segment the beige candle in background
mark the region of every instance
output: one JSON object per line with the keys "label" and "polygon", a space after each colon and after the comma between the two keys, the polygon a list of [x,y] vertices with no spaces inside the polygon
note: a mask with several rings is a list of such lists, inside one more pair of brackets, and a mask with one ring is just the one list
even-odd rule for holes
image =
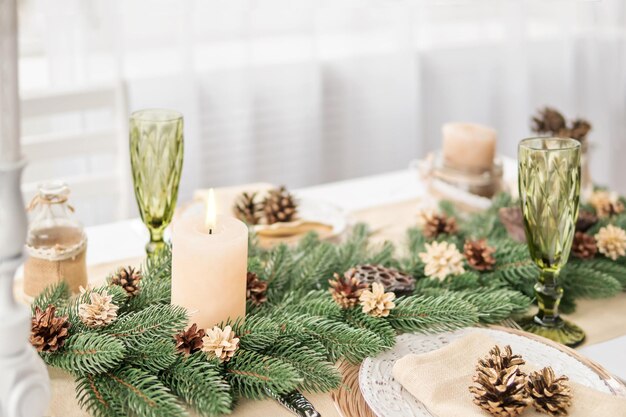
{"label": "beige candle in background", "polygon": [[172,226],[172,304],[184,306],[190,312],[190,323],[197,323],[200,328],[211,328],[215,325],[228,319],[234,320],[245,317],[246,307],[246,285],[248,238],[248,229],[244,223],[232,217],[216,216],[214,196],[211,191],[208,202],[206,214],[184,214],[177,218]]}
{"label": "beige candle in background", "polygon": [[477,171],[486,171],[492,169],[495,153],[497,134],[495,130],[489,127],[483,125],[471,123],[448,123],[443,125],[442,131],[443,137],[443,155],[446,165],[460,170]]}

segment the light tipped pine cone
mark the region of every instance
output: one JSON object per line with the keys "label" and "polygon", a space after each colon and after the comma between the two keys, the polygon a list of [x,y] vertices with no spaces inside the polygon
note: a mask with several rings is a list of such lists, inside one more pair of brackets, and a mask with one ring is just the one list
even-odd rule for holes
{"label": "light tipped pine cone", "polygon": [[470,240],[466,241],[464,245],[464,254],[470,267],[479,271],[488,271],[493,269],[496,262],[494,255],[496,249],[488,245],[486,239],[481,239],[472,241]]}
{"label": "light tipped pine cone", "polygon": [[130,296],[134,296],[138,294],[140,290],[140,282],[142,278],[142,274],[141,271],[130,266],[126,268],[122,267],[115,273],[111,279],[111,284],[121,286]]}
{"label": "light tipped pine cone", "polygon": [[360,295],[369,286],[365,283],[361,282],[354,276],[347,273],[343,275],[335,273],[333,279],[329,280],[329,284],[330,286],[329,291],[334,301],[340,306],[345,309],[353,308],[358,304]]}

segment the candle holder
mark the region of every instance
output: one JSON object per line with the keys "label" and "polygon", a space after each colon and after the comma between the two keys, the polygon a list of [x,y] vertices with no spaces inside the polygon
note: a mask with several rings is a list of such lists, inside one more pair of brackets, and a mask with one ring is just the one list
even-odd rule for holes
{"label": "candle holder", "polygon": [[163,249],[164,245],[163,234],[172,219],[176,205],[183,160],[183,116],[179,112],[163,109],[148,109],[134,112],[130,119],[130,153],[135,195],[138,204],[141,217],[150,234],[150,240],[146,246],[146,252],[150,258]]}
{"label": "candle holder", "polygon": [[15,272],[23,260],[23,250],[26,237],[27,221],[20,188],[21,171],[26,163],[22,161],[14,164],[0,164],[0,236],[0,318],[0,370],[0,415],[15,417],[32,417],[44,415],[50,399],[50,390],[47,369],[35,350],[29,343],[30,325],[31,319],[29,310],[23,305],[17,303],[13,295],[13,280]]}

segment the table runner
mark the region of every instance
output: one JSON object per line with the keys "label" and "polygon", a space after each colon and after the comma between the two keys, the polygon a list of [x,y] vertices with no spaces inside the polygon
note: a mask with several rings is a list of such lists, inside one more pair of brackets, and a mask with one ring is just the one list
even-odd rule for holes
{"label": "table runner", "polygon": [[[581,300],[578,304],[577,312],[569,316],[587,332],[586,344],[594,344],[626,334],[626,321],[622,319],[626,316],[626,292],[610,299],[594,300]],[[416,224],[416,216],[419,200],[416,199],[372,208],[351,213],[350,217],[353,222],[364,222],[369,224],[373,232],[372,243],[389,240],[401,246],[404,241],[406,230]],[[74,383],[65,372],[49,368],[52,382],[53,397],[49,413],[50,417],[88,417],[89,415],[80,409],[75,399]],[[272,400],[256,401],[242,400],[231,415],[235,417],[287,417],[293,415]],[[306,394],[307,398],[311,401],[323,417],[360,417],[358,416],[342,416],[337,410],[330,394]],[[112,263],[96,265],[89,268],[90,282],[94,283],[103,280],[112,270],[121,265],[139,265],[142,260],[137,258]]]}

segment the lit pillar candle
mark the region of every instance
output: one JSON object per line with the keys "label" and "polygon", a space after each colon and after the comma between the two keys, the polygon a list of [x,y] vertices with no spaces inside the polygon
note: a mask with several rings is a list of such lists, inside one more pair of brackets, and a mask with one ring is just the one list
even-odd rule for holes
{"label": "lit pillar candle", "polygon": [[225,216],[217,216],[214,195],[211,189],[207,203],[207,214],[183,214],[172,224],[172,303],[186,308],[191,315],[190,322],[196,322],[200,328],[211,328],[215,325],[228,319],[234,320],[245,317],[246,305],[246,289],[248,234],[247,226],[242,222],[234,218]]}
{"label": "lit pillar candle", "polygon": [[493,129],[484,125],[469,123],[447,123],[442,127],[443,141],[443,155],[446,165],[460,170],[477,171],[486,171],[492,168],[495,155],[497,132]]}

